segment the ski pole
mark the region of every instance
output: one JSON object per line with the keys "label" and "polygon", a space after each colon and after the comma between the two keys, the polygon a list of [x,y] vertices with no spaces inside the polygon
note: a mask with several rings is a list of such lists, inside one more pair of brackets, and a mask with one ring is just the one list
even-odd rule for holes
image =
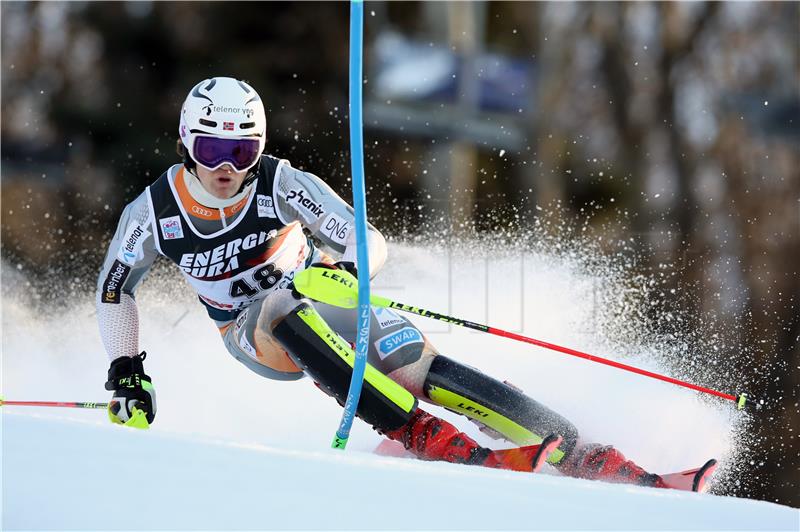
{"label": "ski pole", "polygon": [[0,397],[0,406],[22,406],[45,407],[59,407],[74,408],[97,409],[105,409],[108,407],[108,403],[89,402],[63,402],[41,401],[8,401]]}
{"label": "ski pole", "polygon": [[[743,393],[736,395],[729,394],[604,358],[497,328],[434,312],[417,307],[396,302],[378,295],[372,295],[370,301],[373,306],[395,309],[458,326],[516,340],[638,374],[716,396],[736,403],[739,410],[743,409],[747,401],[747,394]],[[357,280],[347,272],[330,270],[325,268],[309,268],[297,274],[294,279],[294,285],[300,293],[321,302],[344,308],[352,308],[356,307]]]}
{"label": "ski pole", "polygon": [[356,295],[358,307],[357,318],[358,333],[356,341],[353,369],[341,420],[332,442],[332,448],[343,450],[346,446],[356,413],[362,390],[367,361],[367,354],[369,346],[370,313],[369,258],[367,248],[367,224],[363,148],[362,102],[363,68],[363,0],[352,0],[350,14],[349,77],[349,94],[350,116],[349,122],[351,157],[352,187],[357,255],[357,267],[367,275],[367,279],[356,288]]}

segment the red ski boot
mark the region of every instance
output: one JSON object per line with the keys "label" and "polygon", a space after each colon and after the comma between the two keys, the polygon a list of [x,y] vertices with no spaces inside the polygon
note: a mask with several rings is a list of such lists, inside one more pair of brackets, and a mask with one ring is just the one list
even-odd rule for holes
{"label": "red ski boot", "polygon": [[480,446],[474,440],[451,424],[418,408],[407,424],[393,431],[384,434],[392,440],[400,441],[404,447],[420,459],[427,460],[441,460],[453,463],[459,463],[518,471],[535,472],[539,470],[551,452],[555,450],[561,442],[561,437],[553,434],[545,438],[541,444],[512,449],[495,451]]}
{"label": "red ski boot", "polygon": [[559,468],[563,473],[574,477],[618,483],[626,483],[644,485],[653,485],[658,479],[658,475],[651,475],[633,462],[626,460],[625,456],[612,446],[603,446],[596,444],[589,444],[575,449],[571,458]]}
{"label": "red ski boot", "polygon": [[716,467],[716,460],[710,460],[700,468],[668,475],[660,475],[649,473],[633,462],[626,459],[624,455],[612,446],[603,446],[596,444],[591,444],[575,449],[573,456],[558,469],[563,473],[575,477],[617,483],[623,483],[662,488],[667,488],[699,492],[705,491],[706,481]]}

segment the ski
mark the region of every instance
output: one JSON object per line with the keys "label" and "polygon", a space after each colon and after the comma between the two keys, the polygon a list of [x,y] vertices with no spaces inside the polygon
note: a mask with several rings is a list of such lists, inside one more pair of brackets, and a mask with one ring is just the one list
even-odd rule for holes
{"label": "ski", "polygon": [[382,456],[406,458],[414,458],[414,455],[410,451],[406,450],[402,443],[394,440],[384,439],[377,446],[373,451],[376,454]]}
{"label": "ski", "polygon": [[[708,480],[715,471],[718,465],[716,459],[710,459],[701,467],[670,474],[657,475],[660,481],[656,481],[654,487],[704,493],[709,487]],[[407,458],[416,458],[413,454],[404,448],[400,442],[389,440],[382,440],[372,452],[381,456]],[[542,442],[539,452],[534,458],[532,466],[532,472],[538,472],[546,461],[548,456],[557,448],[561,440],[558,436],[551,435]]]}
{"label": "ski", "polygon": [[562,442],[562,437],[554,434],[549,434],[539,445],[539,452],[535,455],[532,466],[532,472],[538,472],[546,462],[551,453],[555,451]]}
{"label": "ski", "polygon": [[[551,453],[555,451],[562,442],[562,438],[556,434],[551,434],[544,439],[538,446],[531,446],[495,451],[496,456],[505,455],[505,460],[513,460],[520,459],[524,460],[524,453],[519,453],[519,458],[511,458],[518,451],[525,451],[532,447],[538,447],[538,451],[532,456],[530,467],[531,472],[538,472],[546,462]],[[376,447],[373,452],[378,455],[382,456],[406,458],[416,458],[414,454],[407,450],[400,442],[386,439],[380,442]]]}
{"label": "ski", "polygon": [[714,472],[718,465],[716,459],[710,459],[701,467],[671,474],[660,475],[662,482],[666,488],[690,491],[701,493],[705,492],[708,488],[708,479]]}

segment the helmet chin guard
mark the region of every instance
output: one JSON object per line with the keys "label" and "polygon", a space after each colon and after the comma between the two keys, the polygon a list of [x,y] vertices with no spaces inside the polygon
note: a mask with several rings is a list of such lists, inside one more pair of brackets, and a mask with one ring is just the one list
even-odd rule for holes
{"label": "helmet chin guard", "polygon": [[[213,137],[219,139],[235,141],[244,139],[257,141],[256,153],[242,186],[242,189],[254,181],[260,168],[260,161],[266,142],[266,118],[263,103],[255,90],[245,82],[226,77],[216,77],[204,80],[194,86],[185,99],[180,113],[179,132],[180,140],[184,148],[184,164],[189,171],[196,174],[196,167],[199,162],[195,152],[198,137]],[[235,145],[235,142],[222,142],[221,145]]]}

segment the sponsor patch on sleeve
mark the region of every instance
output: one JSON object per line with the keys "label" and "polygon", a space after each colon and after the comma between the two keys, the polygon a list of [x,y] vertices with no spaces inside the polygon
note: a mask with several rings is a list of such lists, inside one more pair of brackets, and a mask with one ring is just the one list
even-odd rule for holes
{"label": "sponsor patch on sleeve", "polygon": [[346,245],[347,238],[351,230],[351,224],[342,217],[332,211],[324,220],[321,227],[321,232],[333,241],[342,245]]}
{"label": "sponsor patch on sleeve", "polygon": [[287,203],[294,207],[307,223],[311,224],[317,221],[325,212],[321,204],[314,201],[308,191],[301,187],[289,191],[286,195]]}
{"label": "sponsor patch on sleeve", "polygon": [[139,223],[133,222],[128,227],[123,237],[122,244],[117,255],[118,260],[128,265],[134,265],[142,256],[142,244],[151,233]]}
{"label": "sponsor patch on sleeve", "polygon": [[162,232],[162,236],[164,240],[180,239],[184,237],[180,216],[176,215],[171,217],[159,219],[159,223]]}
{"label": "sponsor patch on sleeve", "polygon": [[416,328],[410,327],[404,327],[404,328],[383,337],[374,343],[378,353],[379,357],[383,360],[403,347],[410,345],[424,342],[422,335]]}
{"label": "sponsor patch on sleeve", "polygon": [[115,304],[119,304],[122,291],[122,287],[131,270],[130,266],[123,264],[120,260],[115,260],[103,284],[102,288],[103,292],[101,296],[101,302]]}

